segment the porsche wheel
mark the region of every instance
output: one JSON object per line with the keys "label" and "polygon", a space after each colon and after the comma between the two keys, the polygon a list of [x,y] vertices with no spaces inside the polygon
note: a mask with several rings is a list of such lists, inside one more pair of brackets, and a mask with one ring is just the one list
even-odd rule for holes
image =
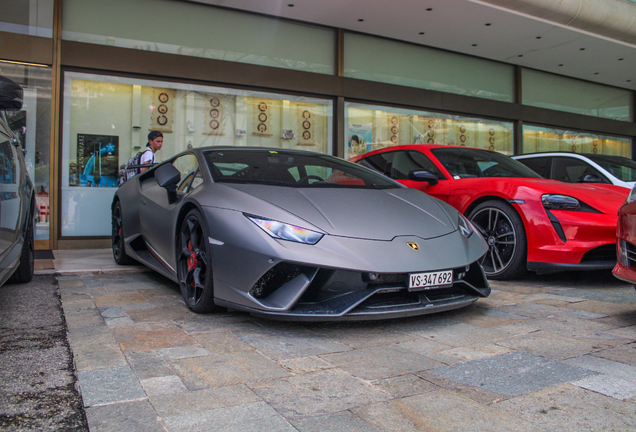
{"label": "porsche wheel", "polygon": [[180,228],[177,240],[177,248],[178,254],[177,263],[178,277],[183,298],[188,308],[197,313],[211,312],[217,309],[214,300],[212,270],[210,263],[211,259],[207,230],[203,217],[198,210],[194,209],[187,214]]}
{"label": "porsche wheel", "polygon": [[114,261],[119,265],[124,265],[133,264],[134,260],[125,253],[125,248],[122,219],[122,210],[121,203],[119,200],[115,205],[112,211],[112,249]]}
{"label": "porsche wheel", "polygon": [[471,211],[468,218],[479,230],[488,244],[489,249],[481,263],[488,278],[502,280],[514,278],[521,276],[527,272],[526,263],[527,246],[525,230],[522,220],[512,206],[501,201],[491,200],[480,204]]}

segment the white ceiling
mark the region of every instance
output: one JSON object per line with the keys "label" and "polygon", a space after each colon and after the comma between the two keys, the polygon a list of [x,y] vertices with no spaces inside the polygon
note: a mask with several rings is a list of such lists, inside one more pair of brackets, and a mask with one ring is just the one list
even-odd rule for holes
{"label": "white ceiling", "polygon": [[605,84],[636,90],[636,46],[628,43],[619,41],[474,0],[228,0],[195,0],[204,3],[366,33],[444,49]]}

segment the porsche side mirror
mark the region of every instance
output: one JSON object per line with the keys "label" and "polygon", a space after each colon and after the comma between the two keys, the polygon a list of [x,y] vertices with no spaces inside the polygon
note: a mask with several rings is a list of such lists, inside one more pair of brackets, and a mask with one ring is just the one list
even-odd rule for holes
{"label": "porsche side mirror", "polygon": [[602,183],[602,180],[598,175],[594,174],[587,174],[578,182],[589,183]]}
{"label": "porsche side mirror", "polygon": [[424,182],[425,181],[429,183],[429,185],[436,185],[439,181],[437,175],[429,171],[425,170],[413,170],[408,173],[408,179],[414,181]]}
{"label": "porsche side mirror", "polygon": [[177,186],[180,180],[181,176],[180,172],[170,163],[166,163],[156,168],[155,173],[155,178],[159,186],[167,190],[169,202],[172,203],[176,200],[176,192]]}

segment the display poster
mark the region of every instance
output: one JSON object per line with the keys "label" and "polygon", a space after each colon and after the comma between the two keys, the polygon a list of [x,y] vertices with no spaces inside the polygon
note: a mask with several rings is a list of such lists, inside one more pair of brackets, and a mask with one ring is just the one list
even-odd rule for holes
{"label": "display poster", "polygon": [[85,134],[77,134],[77,161],[75,167],[71,167],[69,184],[72,186],[89,187],[117,187],[118,167],[118,159],[119,141],[118,136]]}
{"label": "display poster", "polygon": [[371,123],[348,123],[348,158],[362,154],[372,150],[373,124]]}

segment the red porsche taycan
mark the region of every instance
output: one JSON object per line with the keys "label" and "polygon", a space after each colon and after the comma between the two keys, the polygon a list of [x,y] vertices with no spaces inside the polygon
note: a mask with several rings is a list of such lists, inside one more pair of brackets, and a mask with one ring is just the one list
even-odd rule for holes
{"label": "red porsche taycan", "polygon": [[483,235],[490,248],[482,264],[487,276],[494,279],[507,279],[520,276],[528,270],[543,273],[571,270],[612,269],[616,263],[616,229],[618,208],[626,201],[627,189],[616,186],[603,184],[574,184],[544,179],[520,163],[502,154],[492,151],[467,147],[438,145],[406,145],[385,148],[354,157],[352,161],[384,174],[408,187],[419,189],[452,205],[467,217]]}
{"label": "red porsche taycan", "polygon": [[626,200],[619,210],[617,229],[617,249],[618,261],[612,273],[619,279],[631,283],[636,287],[636,187],[631,191]]}

